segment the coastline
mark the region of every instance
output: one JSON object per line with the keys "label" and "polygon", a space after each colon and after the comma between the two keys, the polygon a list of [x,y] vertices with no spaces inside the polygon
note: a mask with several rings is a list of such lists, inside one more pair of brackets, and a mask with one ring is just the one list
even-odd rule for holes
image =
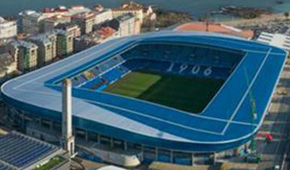
{"label": "coastline", "polygon": [[222,21],[221,23],[232,26],[237,26],[235,27],[244,26],[249,26],[258,25],[266,22],[275,21],[282,21],[286,19],[286,16],[285,18],[284,13],[279,13],[275,14],[266,14],[259,16],[261,17],[250,19],[237,19],[230,21]]}

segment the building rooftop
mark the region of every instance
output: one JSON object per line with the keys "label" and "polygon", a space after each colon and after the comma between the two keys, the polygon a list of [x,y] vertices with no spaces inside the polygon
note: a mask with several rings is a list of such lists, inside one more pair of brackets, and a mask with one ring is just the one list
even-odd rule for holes
{"label": "building rooftop", "polygon": [[61,22],[70,22],[71,17],[70,16],[62,15],[54,15],[54,16],[44,19],[48,21]]}
{"label": "building rooftop", "polygon": [[49,43],[50,42],[50,38],[51,37],[47,36],[54,33],[46,33],[42,34],[38,34],[37,36],[30,37],[29,39],[33,41],[36,41],[45,43]]}
{"label": "building rooftop", "polygon": [[102,5],[98,4],[99,5],[95,5],[94,8],[95,10],[100,12],[104,10],[104,7]]}
{"label": "building rooftop", "polygon": [[288,51],[290,50],[290,36],[282,34],[277,34],[279,33],[274,34],[272,33],[262,32],[259,36],[257,40],[257,41],[271,45],[282,48]]}
{"label": "building rooftop", "polygon": [[70,6],[72,7],[68,8],[64,6],[60,6],[56,8],[52,8],[48,7],[43,9],[43,13],[54,14],[52,13],[58,14],[56,13],[61,14],[59,13],[69,16],[77,15],[78,14],[87,12],[91,12],[91,9],[88,8],[84,6],[80,5],[76,5],[74,6]]}
{"label": "building rooftop", "polygon": [[116,31],[116,30],[110,27],[102,27],[99,31],[98,29],[98,33],[102,36],[109,36],[113,35]]}
{"label": "building rooftop", "polygon": [[27,168],[40,161],[48,157],[53,154],[59,153],[62,150],[55,146],[35,139],[17,132],[13,131],[14,132],[11,132],[6,135],[0,136],[0,169],[4,169],[6,168],[14,170],[15,169],[23,169]]}
{"label": "building rooftop", "polygon": [[95,15],[101,14],[112,10],[108,8],[102,8],[104,9],[102,9],[97,10],[97,8],[95,12],[94,10]]}
{"label": "building rooftop", "polygon": [[53,30],[53,33],[58,34],[65,35],[69,35],[69,32],[61,29],[57,29]]}
{"label": "building rooftop", "polygon": [[93,12],[82,12],[84,13],[79,13],[71,17],[74,19],[76,18],[81,19],[87,19],[94,18],[95,17],[95,13]]}
{"label": "building rooftop", "polygon": [[150,164],[149,169],[156,170],[162,170],[166,169],[175,170],[206,170],[210,167],[206,165],[190,166],[178,165],[169,163],[159,162],[154,162]]}
{"label": "building rooftop", "polygon": [[79,27],[77,24],[70,22],[66,23],[62,23],[58,24],[55,28],[58,29],[66,30],[71,28],[78,27]]}
{"label": "building rooftop", "polygon": [[14,22],[15,23],[17,21],[7,20],[0,16],[0,24],[5,23],[9,23]]}
{"label": "building rooftop", "polygon": [[70,8],[69,9],[69,15],[71,16],[83,13],[86,13],[91,12],[91,9],[88,8],[80,5],[78,6],[73,6]]}
{"label": "building rooftop", "polygon": [[18,46],[16,47],[20,46],[28,48],[32,48],[37,47],[35,44],[27,41],[21,40],[13,40],[13,42],[12,40],[10,44],[14,46]]}
{"label": "building rooftop", "polygon": [[194,31],[209,32],[227,34],[232,35],[248,39],[250,39],[254,36],[254,32],[251,30],[244,30],[238,29],[233,27],[218,23],[208,22],[210,23],[202,22],[193,22],[191,23],[183,24],[176,27],[175,28],[174,30],[177,31]]}
{"label": "building rooftop", "polygon": [[121,22],[128,20],[135,17],[134,14],[130,13],[129,13],[116,17],[116,21],[117,20]]}
{"label": "building rooftop", "polygon": [[18,15],[24,16],[28,16],[31,17],[38,18],[43,16],[41,12],[39,12],[31,10],[26,10],[22,12]]}
{"label": "building rooftop", "polygon": [[99,170],[125,170],[127,169],[119,168],[121,167],[111,166],[106,166],[96,169]]}

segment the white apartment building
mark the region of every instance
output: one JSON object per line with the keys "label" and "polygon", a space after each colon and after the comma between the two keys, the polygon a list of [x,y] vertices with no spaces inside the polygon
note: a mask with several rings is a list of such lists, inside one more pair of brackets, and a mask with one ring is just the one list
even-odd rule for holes
{"label": "white apartment building", "polygon": [[0,18],[0,39],[6,39],[14,37],[17,35],[17,25],[15,21],[8,21],[1,17]]}
{"label": "white apartment building", "polygon": [[112,20],[113,18],[112,10],[110,9],[101,9],[103,10],[95,11],[95,20],[94,24],[101,24],[108,21]]}

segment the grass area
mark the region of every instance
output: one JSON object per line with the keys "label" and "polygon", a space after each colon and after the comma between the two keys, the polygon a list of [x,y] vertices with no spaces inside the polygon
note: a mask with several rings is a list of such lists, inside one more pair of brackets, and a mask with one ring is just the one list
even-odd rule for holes
{"label": "grass area", "polygon": [[178,75],[168,74],[162,74],[153,72],[141,71],[136,71],[130,73],[120,80],[110,85],[105,91],[125,96],[144,100],[152,102],[171,107],[182,110],[194,113],[198,113],[202,111],[220,88],[224,82],[224,80],[220,80],[203,78],[196,78]]}
{"label": "grass area", "polygon": [[35,168],[32,170],[49,170],[55,167],[64,161],[65,159],[61,157],[57,156],[55,157],[54,157],[51,159],[46,163],[45,164]]}

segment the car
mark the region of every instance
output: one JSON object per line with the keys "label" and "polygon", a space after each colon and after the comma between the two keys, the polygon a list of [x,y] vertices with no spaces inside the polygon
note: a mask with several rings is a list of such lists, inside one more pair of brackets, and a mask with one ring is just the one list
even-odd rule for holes
{"label": "car", "polygon": [[282,90],[282,95],[287,95],[288,93],[288,91],[286,90]]}
{"label": "car", "polygon": [[280,90],[276,93],[279,95],[287,95],[288,93],[288,91],[286,90]]}
{"label": "car", "polygon": [[261,160],[261,156],[259,154],[253,153],[248,154],[245,158],[244,161],[248,163],[259,163]]}
{"label": "car", "polygon": [[274,170],[280,170],[280,166],[279,165],[275,165],[274,168]]}

